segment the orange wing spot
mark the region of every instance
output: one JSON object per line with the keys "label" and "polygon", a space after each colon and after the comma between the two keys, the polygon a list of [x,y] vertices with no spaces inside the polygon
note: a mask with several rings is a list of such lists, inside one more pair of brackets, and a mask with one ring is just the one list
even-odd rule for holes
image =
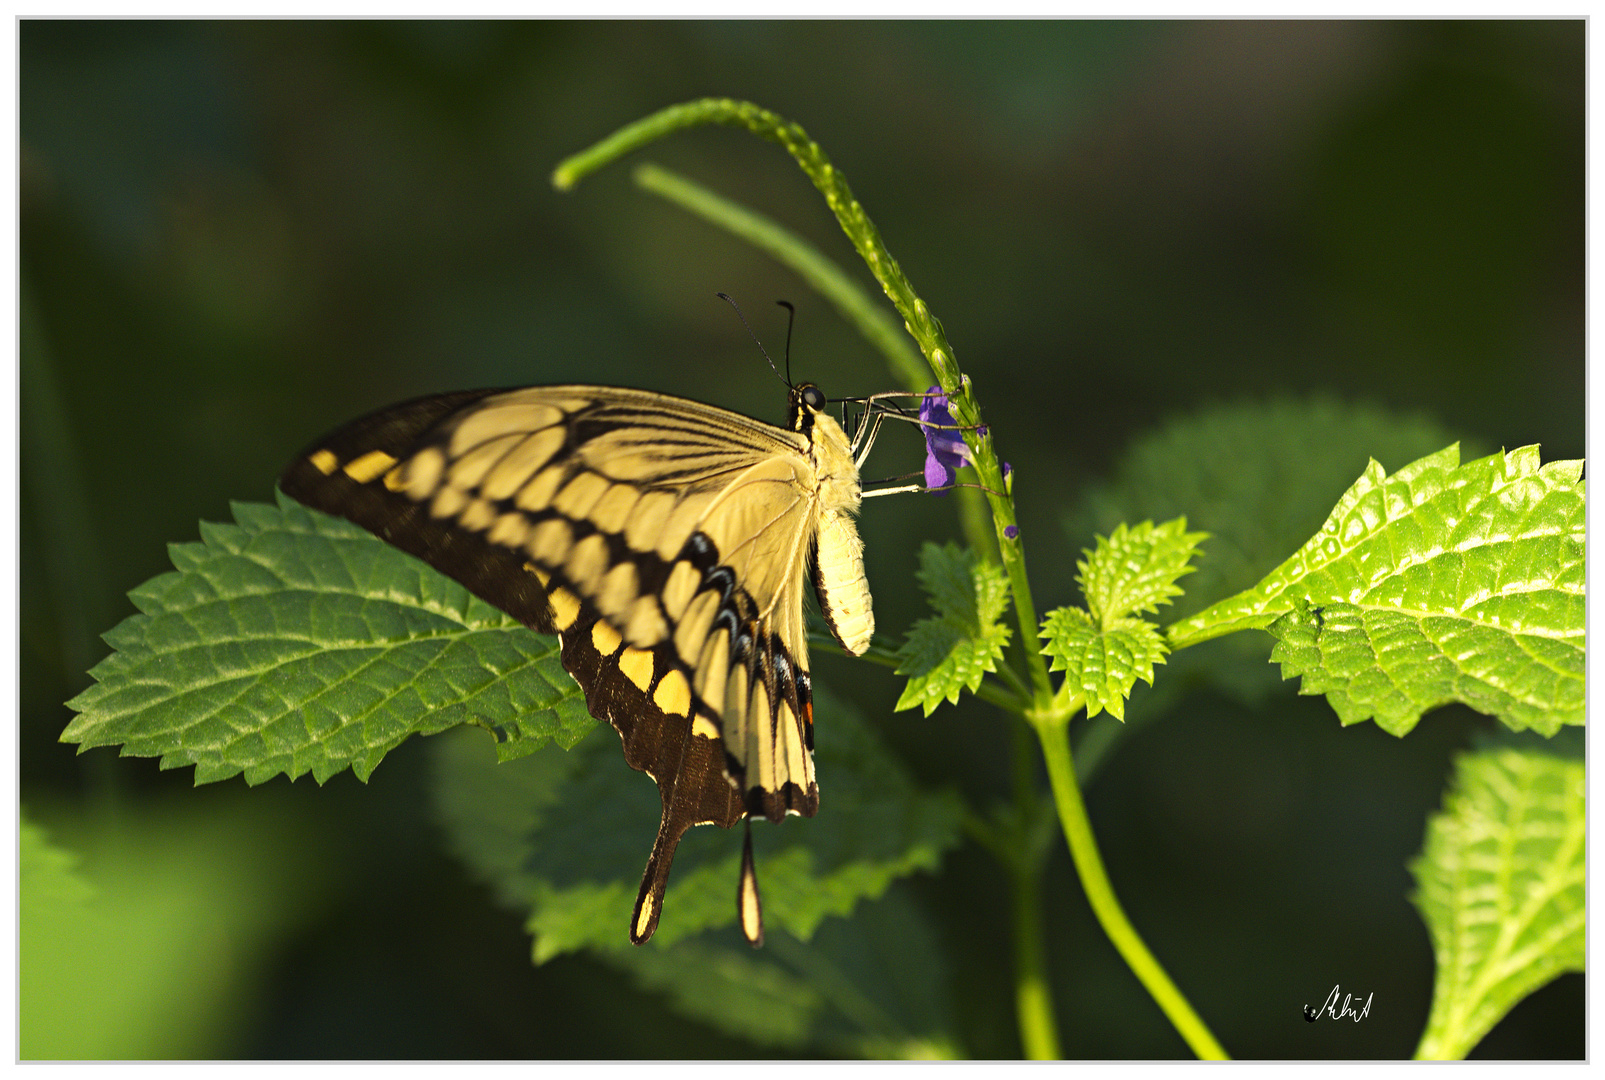
{"label": "orange wing spot", "polygon": [[803,703],[803,713],[805,722],[810,728],[812,725],[812,704],[809,700],[808,702]]}

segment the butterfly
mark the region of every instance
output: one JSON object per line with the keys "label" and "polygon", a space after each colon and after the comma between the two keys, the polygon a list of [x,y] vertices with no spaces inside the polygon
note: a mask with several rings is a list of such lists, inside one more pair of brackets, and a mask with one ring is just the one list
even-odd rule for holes
{"label": "butterfly", "polygon": [[[407,401],[357,420],[319,440],[284,471],[279,487],[305,505],[350,520],[439,570],[537,632],[561,638],[561,663],[584,691],[589,712],[618,730],[627,763],[657,781],[663,813],[630,923],[630,940],[644,944],[658,925],[674,852],[688,827],[710,823],[727,828],[756,814],[777,822],[789,814],[813,817],[820,803],[813,762],[813,711],[804,615],[804,585],[810,568],[821,613],[846,652],[859,656],[869,647],[875,624],[855,519],[862,498],[859,470],[885,412],[869,411],[850,439],[815,384],[790,387],[786,428],[691,400],[647,391],[576,384],[450,393]],[[736,903],[743,933],[755,946],[762,942],[762,916],[748,828]]]}

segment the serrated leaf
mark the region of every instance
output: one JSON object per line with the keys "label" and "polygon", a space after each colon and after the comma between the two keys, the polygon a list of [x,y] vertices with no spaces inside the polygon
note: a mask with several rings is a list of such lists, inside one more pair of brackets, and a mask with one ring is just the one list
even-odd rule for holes
{"label": "serrated leaf", "polygon": [[1008,579],[1001,568],[950,542],[941,546],[928,542],[921,548],[918,577],[938,614],[915,622],[898,650],[898,674],[911,676],[895,706],[898,711],[921,706],[928,717],[943,700],[956,704],[962,691],[976,692],[985,674],[994,671],[1010,638],[1010,629],[998,621],[1008,607]]}
{"label": "serrated leaf", "polygon": [[630,972],[638,988],[663,995],[677,1012],[700,1021],[725,1034],[790,1051],[802,1050],[814,1040],[816,1027],[829,1007],[822,992],[774,961],[773,943],[779,935],[768,931],[765,950],[755,950],[702,936],[667,947],[636,949],[637,956],[613,951],[602,954],[612,963]]}
{"label": "serrated leaf", "polygon": [[1423,852],[1409,867],[1418,884],[1413,900],[1431,931],[1437,968],[1432,1008],[1416,1057],[1427,1059],[1460,1059],[1520,1000],[1563,972],[1585,970],[1585,768],[1580,756],[1563,755],[1551,747],[1516,747],[1506,745],[1460,754],[1443,811],[1430,818]]}
{"label": "serrated leaf", "polygon": [[730,1035],[793,1052],[808,1050],[829,1055],[881,1058],[951,1058],[955,1055],[942,952],[927,919],[905,890],[894,884],[882,898],[860,904],[850,918],[827,918],[811,941],[803,942],[782,931],[769,931],[761,951],[710,933],[669,947],[606,952],[604,959],[631,974],[638,987],[663,994],[675,1010]]}
{"label": "serrated leaf", "polygon": [[1163,663],[1167,647],[1157,627],[1139,618],[1119,618],[1100,629],[1087,611],[1067,606],[1048,613],[1040,634],[1048,642],[1041,651],[1052,658],[1051,671],[1066,671],[1065,684],[1084,697],[1088,718],[1107,710],[1118,720],[1124,720],[1124,705],[1137,678],[1153,684],[1153,665]]}
{"label": "serrated leaf", "polygon": [[[662,809],[653,782],[622,763],[617,735],[601,725],[567,755],[540,754],[500,766],[491,761],[476,733],[441,740],[436,751],[435,803],[452,847],[464,861],[493,886],[502,902],[528,913],[536,963],[582,947],[629,950],[628,922]],[[807,939],[825,916],[846,914],[862,899],[879,896],[893,879],[938,865],[943,851],[957,842],[960,807],[954,795],[920,791],[854,712],[816,683],[814,712],[821,809],[816,819],[790,819],[778,827],[756,821],[753,838],[767,926]],[[737,832],[708,827],[689,830],[679,847],[660,925],[648,948],[663,947],[707,929],[733,925],[741,843]]]}
{"label": "serrated leaf", "polygon": [[1387,730],[1402,735],[1430,708],[1456,700],[1490,712],[1515,729],[1529,727],[1549,735],[1565,724],[1583,724],[1584,600],[1584,490],[1579,462],[1540,463],[1537,447],[1527,447],[1461,465],[1453,445],[1388,475],[1374,461],[1338,503],[1320,532],[1258,586],[1168,628],[1173,648],[1241,628],[1267,628],[1284,642],[1274,654],[1286,676],[1304,675],[1303,693],[1328,693],[1346,724],[1373,717]]}
{"label": "serrated leaf", "polygon": [[986,626],[1000,619],[1008,607],[1008,580],[1000,566],[976,557],[973,551],[951,542],[942,545],[926,542],[921,548],[916,576],[938,614],[972,633],[978,633]]}
{"label": "serrated leaf", "polygon": [[1270,659],[1280,664],[1285,677],[1302,676],[1300,694],[1324,694],[1344,727],[1373,718],[1382,729],[1400,737],[1412,729],[1424,712],[1453,700],[1502,719],[1514,730],[1532,729],[1548,736],[1556,733],[1564,721],[1549,703],[1565,700],[1572,692],[1569,682],[1581,680],[1581,657],[1576,658],[1577,674],[1567,673],[1573,657],[1567,645],[1538,638],[1515,644],[1509,634],[1456,619],[1442,619],[1336,603],[1317,608],[1301,603],[1269,628],[1277,640]]}
{"label": "serrated leaf", "polygon": [[282,773],[293,779],[310,772],[320,783],[348,767],[365,780],[385,754],[413,734],[430,734],[468,722],[496,731],[503,756],[518,756],[552,740],[569,746],[593,727],[578,688],[560,666],[556,639],[538,636],[443,575],[350,523],[309,510],[280,494],[278,506],[235,503],[236,524],[201,523],[202,544],[173,545],[176,572],[155,578],[129,593],[140,612],[104,636],[116,651],[90,671],[96,683],[67,704],[80,713],[61,736],[82,749],[117,744],[125,755],[161,756],[163,769],[195,765],[197,784],[241,774],[254,785]]}
{"label": "serrated leaf", "polygon": [[1094,549],[1078,562],[1078,583],[1082,586],[1088,609],[1101,626],[1141,612],[1156,613],[1159,604],[1167,604],[1184,591],[1174,582],[1195,569],[1188,564],[1207,533],[1187,533],[1185,516],[1156,526],[1149,520],[1131,528],[1121,522],[1106,539],[1099,537]]}
{"label": "serrated leaf", "polygon": [[[1363,468],[1370,455],[1390,465],[1412,461],[1451,442],[1455,434],[1428,417],[1365,405],[1314,398],[1222,405],[1175,418],[1138,438],[1121,454],[1114,474],[1106,483],[1089,486],[1064,524],[1072,543],[1079,547],[1123,521],[1172,518],[1185,513],[1190,526],[1210,533],[1206,554],[1175,604],[1182,618],[1251,586],[1319,529],[1337,497]],[[1146,695],[1143,715],[1157,715],[1189,685],[1204,680],[1244,701],[1255,702],[1283,687],[1277,668],[1265,662],[1267,645],[1254,633],[1240,633],[1168,657],[1168,676]]]}
{"label": "serrated leaf", "polygon": [[964,689],[976,692],[985,674],[995,670],[1009,639],[1009,628],[995,623],[980,637],[973,636],[945,619],[933,617],[920,620],[910,628],[904,643],[898,650],[897,673],[910,676],[895,706],[895,712],[920,707],[928,717],[943,700],[956,705]]}

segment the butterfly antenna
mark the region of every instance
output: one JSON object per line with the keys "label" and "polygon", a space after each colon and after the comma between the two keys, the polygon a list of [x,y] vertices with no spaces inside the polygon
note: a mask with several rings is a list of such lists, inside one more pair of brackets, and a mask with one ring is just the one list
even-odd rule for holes
{"label": "butterfly antenna", "polygon": [[[782,376],[757,336],[748,323],[734,299],[724,292],[717,292],[716,295],[731,305],[764,357],[779,378],[790,388],[792,385],[787,377]],[[789,350],[789,326],[788,328],[788,354]],[[788,375],[789,373],[789,358],[788,360]]]}
{"label": "butterfly antenna", "polygon": [[788,386],[792,385],[790,380],[789,357],[790,345],[795,318],[795,308],[791,302],[784,300],[777,300],[776,303],[788,310],[788,323],[784,356],[786,368],[786,379]]}

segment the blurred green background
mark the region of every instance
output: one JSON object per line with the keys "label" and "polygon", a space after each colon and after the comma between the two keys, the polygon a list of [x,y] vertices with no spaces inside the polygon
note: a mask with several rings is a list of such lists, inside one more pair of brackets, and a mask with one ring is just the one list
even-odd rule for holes
{"label": "blurred green background", "polygon": [[[773,298],[799,305],[792,371],[842,395],[893,387],[880,359],[794,277],[752,250],[637,189],[618,166],[562,196],[547,181],[556,161],[655,108],[706,95],[745,97],[799,122],[828,150],[949,336],[1011,463],[1039,610],[1074,600],[1074,557],[1091,538],[1060,523],[1145,430],[1203,407],[1309,393],[1421,415],[1483,449],[1542,443],[1545,460],[1584,454],[1584,40],[1583,23],[22,23],[21,28],[21,801],[78,881],[94,891],[89,925],[42,916],[22,938],[23,1056],[471,1057],[760,1056],[768,1051],[689,1022],[585,956],[532,967],[520,921],[444,854],[426,790],[429,746],[417,740],[388,757],[371,781],[191,787],[191,774],[56,742],[131,588],[169,568],[164,544],[195,539],[197,519],[227,520],[229,499],[270,501],[277,472],[312,437],[367,410],[417,394],[486,385],[595,380],[682,393],[778,422],[784,398],[717,290],[733,293],[772,347],[785,332]],[[1240,1056],[1408,1056],[1428,1013],[1432,953],[1404,871],[1446,779],[1450,754],[1490,722],[1458,707],[1433,713],[1404,741],[1365,725],[1341,731],[1330,709],[1285,687],[1256,706],[1206,691],[1121,741],[1087,791],[1094,825],[1131,918],[1229,1050]],[[1186,1051],[1095,927],[1060,849],[1049,874],[1050,959],[1067,1057],[1184,1056]],[[1016,1055],[1003,874],[973,845],[913,885],[949,950],[957,1045],[975,1057]],[[983,809],[1008,790],[1006,727],[985,705],[892,715],[898,681],[884,671],[821,658],[815,675],[854,699],[925,784],[957,786]],[[738,131],[688,132],[640,153],[769,214],[858,270],[848,244],[807,181],[779,150]],[[912,573],[919,541],[957,536],[951,501],[911,498],[867,506],[862,525],[882,633],[897,634],[922,612]],[[1490,1057],[1582,1057],[1583,978],[1572,975],[1526,1000],[1476,1051]],[[1363,1024],[1304,1023],[1298,1012],[1338,985],[1376,998]],[[868,476],[911,468],[919,453],[890,434]]]}

